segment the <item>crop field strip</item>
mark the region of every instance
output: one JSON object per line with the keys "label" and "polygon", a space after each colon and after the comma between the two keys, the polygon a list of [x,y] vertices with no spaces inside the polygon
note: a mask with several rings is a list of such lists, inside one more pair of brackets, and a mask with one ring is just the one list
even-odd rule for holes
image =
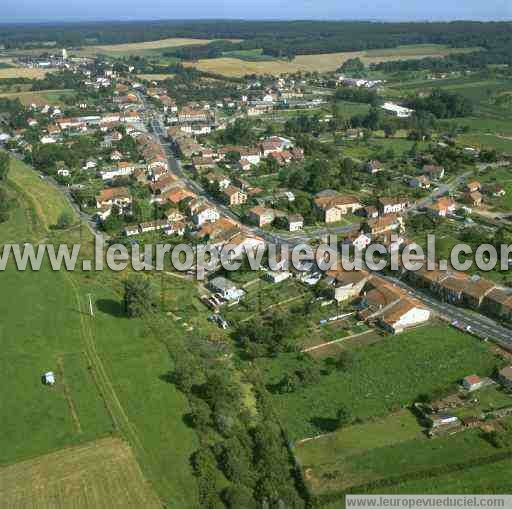
{"label": "crop field strip", "polygon": [[359,58],[366,64],[377,63],[395,60],[402,60],[431,57],[439,57],[454,53],[474,51],[479,48],[451,48],[441,45],[416,45],[407,47],[390,48],[386,50],[376,50],[304,55],[299,55],[291,61],[271,59],[266,61],[262,60],[251,61],[235,58],[224,57],[211,59],[204,59],[197,62],[185,62],[185,65],[196,67],[201,70],[229,76],[242,76],[250,74],[277,74],[312,71],[325,72],[334,71],[346,61],[353,58]]}
{"label": "crop field strip", "polygon": [[142,507],[150,509],[162,507],[160,502],[144,478],[129,446],[118,438],[105,438],[90,443],[83,446],[68,448],[6,467],[0,469],[0,506],[4,509],[12,509],[21,507],[48,508],[61,508],[72,507],[76,509],[109,508],[137,508]]}

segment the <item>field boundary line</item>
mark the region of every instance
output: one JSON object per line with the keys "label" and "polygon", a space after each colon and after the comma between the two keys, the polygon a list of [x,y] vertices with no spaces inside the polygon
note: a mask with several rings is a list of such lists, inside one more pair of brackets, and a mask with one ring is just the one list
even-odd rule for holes
{"label": "field boundary line", "polygon": [[63,360],[62,356],[59,355],[57,358],[57,364],[62,383],[64,395],[69,407],[72,418],[78,433],[82,433],[83,432],[79,418],[70,392],[69,387],[66,382],[64,371]]}
{"label": "field boundary line", "polygon": [[[136,458],[144,463],[144,468],[147,473],[145,477],[150,484],[154,484],[149,480],[155,478],[151,464],[152,455],[145,449],[138,435],[136,428],[131,422],[121,402],[99,355],[97,351],[93,331],[91,327],[90,318],[84,310],[79,288],[77,282],[73,279],[71,275],[65,272],[66,275],[74,291],[80,315],[80,319],[82,335],[92,367],[96,372],[98,384],[102,387],[105,402],[109,407],[111,415],[114,419],[118,431],[131,446]],[[156,493],[157,497],[161,506],[164,505]]]}
{"label": "field boundary line", "polygon": [[305,353],[319,349],[330,345],[335,344],[351,339],[365,335],[371,333],[375,332],[374,331],[370,329],[370,330],[360,333],[347,336],[334,340],[317,345],[301,350],[301,353]]}
{"label": "field boundary line", "polygon": [[[295,296],[271,305],[261,310],[260,313],[263,313],[275,307],[278,307],[300,299],[304,297],[304,293],[297,296]],[[251,319],[259,313],[255,313],[247,317],[240,321],[240,323],[243,323]]]}
{"label": "field boundary line", "polygon": [[113,426],[116,431],[119,431],[119,427],[114,415],[108,403],[105,395],[103,390],[100,386],[100,384],[96,374],[96,370],[94,368],[94,363],[89,354],[87,350],[84,350],[83,353],[91,369],[87,369],[100,396],[104,406],[107,411],[112,422]]}

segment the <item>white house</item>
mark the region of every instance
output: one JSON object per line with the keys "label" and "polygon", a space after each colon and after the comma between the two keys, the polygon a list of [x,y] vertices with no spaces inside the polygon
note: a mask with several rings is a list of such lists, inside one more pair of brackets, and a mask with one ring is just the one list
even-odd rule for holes
{"label": "white house", "polygon": [[96,161],[92,160],[87,160],[82,168],[84,170],[86,170],[96,168],[97,164]]}
{"label": "white house", "polygon": [[65,168],[62,168],[57,171],[57,175],[63,177],[69,177],[70,175],[71,174],[69,169]]}
{"label": "white house", "polygon": [[429,309],[410,299],[402,299],[384,311],[380,318],[380,321],[383,326],[395,334],[401,333],[406,329],[410,327],[419,325],[428,321],[431,316],[431,312]]}
{"label": "white house", "polygon": [[54,137],[50,136],[44,136],[40,138],[41,145],[42,144],[51,144],[56,143],[57,140]]}
{"label": "white house", "polygon": [[124,228],[124,232],[125,236],[129,237],[132,236],[137,235],[140,233],[139,226],[137,225],[129,225]]}
{"label": "white house", "polygon": [[201,226],[208,222],[213,223],[220,219],[220,213],[215,207],[204,204],[196,209],[193,213],[192,218],[193,221],[196,225]]}
{"label": "white house", "polygon": [[135,167],[133,163],[124,162],[120,162],[114,166],[110,170],[99,172],[103,180],[110,180],[117,177],[128,176],[132,175],[135,170]]}
{"label": "white house", "polygon": [[361,251],[367,248],[371,242],[371,237],[363,233],[362,232],[359,236],[352,241],[352,245],[353,245],[355,249]]}
{"label": "white house", "polygon": [[484,384],[483,380],[478,376],[476,375],[468,375],[470,376],[467,376],[462,380],[462,384],[463,388],[470,392],[481,388]]}
{"label": "white house", "polygon": [[288,229],[291,232],[302,230],[304,224],[304,220],[302,215],[298,214],[292,214],[287,217]]}
{"label": "white house", "polygon": [[407,118],[411,116],[414,112],[414,110],[401,106],[391,102],[386,102],[380,107],[387,112],[399,118]]}
{"label": "white house", "polygon": [[379,199],[379,208],[382,215],[391,214],[395,214],[400,212],[404,210],[408,207],[409,203],[407,199],[393,198],[387,197],[383,197]]}
{"label": "white house", "polygon": [[291,273],[287,271],[268,271],[264,276],[264,278],[271,282],[275,284],[279,283],[288,279],[291,277]]}
{"label": "white house", "polygon": [[246,293],[242,290],[237,288],[235,284],[227,279],[223,277],[217,277],[209,281],[209,286],[214,292],[219,293],[227,300],[232,300],[230,301],[238,300]]}
{"label": "white house", "polygon": [[163,230],[167,229],[170,226],[168,221],[166,220],[157,220],[153,221],[147,222],[139,224],[139,228],[141,233],[145,233],[154,231]]}

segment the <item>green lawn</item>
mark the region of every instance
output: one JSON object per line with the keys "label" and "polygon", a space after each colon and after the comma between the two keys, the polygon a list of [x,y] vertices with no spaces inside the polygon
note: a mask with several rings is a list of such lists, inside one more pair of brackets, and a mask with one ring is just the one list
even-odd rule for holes
{"label": "green lawn", "polygon": [[370,105],[366,104],[344,101],[337,101],[336,104],[340,111],[344,117],[349,118],[356,115],[365,115],[370,109]]}
{"label": "green lawn", "polygon": [[463,118],[450,119],[445,122],[468,128],[470,135],[474,135],[477,133],[485,133],[495,135],[512,136],[512,119],[503,119],[479,117],[469,117]]}
{"label": "green lawn", "polygon": [[264,55],[262,49],[241,50],[227,51],[222,54],[223,57],[237,58],[241,60],[248,61],[265,61],[278,60],[270,55]]}
{"label": "green lawn", "polygon": [[[197,489],[190,465],[190,455],[198,447],[196,433],[184,423],[184,415],[188,413],[188,402],[165,377],[172,367],[169,349],[173,341],[184,341],[184,328],[178,324],[172,337],[159,337],[158,332],[146,320],[125,318],[121,305],[122,275],[106,271],[100,273],[52,272],[46,264],[39,272],[19,272],[10,264],[0,275],[3,290],[0,297],[0,341],[2,352],[1,367],[5,378],[0,407],[3,426],[0,441],[0,464],[11,463],[114,433],[129,441],[145,475],[168,507],[197,507]],[[16,195],[19,205],[7,223],[0,225],[0,241],[27,239],[33,230],[30,220],[40,221],[38,235],[47,235],[54,243],[61,239],[71,242],[79,242],[79,231],[53,232],[42,227],[52,225],[67,203],[58,191],[25,167],[16,165],[10,177],[25,190],[11,186],[10,193]],[[192,296],[198,293],[191,282],[169,279],[167,291],[182,299],[180,310],[196,309]],[[56,373],[58,383],[52,389],[41,384],[41,375],[50,369]],[[94,319],[88,313],[88,295],[93,299],[95,312]],[[81,250],[91,252],[91,245],[83,245]]]}
{"label": "green lawn", "polygon": [[355,454],[360,454],[366,451],[418,438],[426,438],[415,416],[407,409],[380,419],[361,424],[346,427],[318,439],[302,443],[295,447],[295,453],[304,469],[325,464],[329,465],[339,462],[343,462],[346,458]]}
{"label": "green lawn", "polygon": [[[357,351],[358,362],[347,372],[336,372],[322,377],[320,382],[292,393],[273,395],[275,409],[293,441],[331,431],[335,423],[336,413],[341,406],[345,406],[354,418],[366,419],[375,416],[383,416],[400,407],[411,404],[419,394],[446,389],[469,373],[489,374],[497,361],[487,346],[471,337],[443,324],[432,324],[365,346]],[[296,368],[298,360],[294,354],[284,354],[272,359],[260,359],[257,363],[265,381],[270,387],[280,381],[284,373]]]}
{"label": "green lawn", "polygon": [[512,136],[502,137],[504,136],[485,133],[476,133],[474,134],[467,134],[459,135],[458,138],[459,143],[463,145],[481,149],[491,150],[495,150],[506,155],[512,155]]}
{"label": "green lawn", "polygon": [[[74,294],[61,273],[54,273],[47,267],[37,272],[18,272],[11,263],[0,276],[3,290],[0,295],[0,315],[5,318],[0,323],[0,334],[2,349],[2,372],[4,376],[2,403],[2,432],[0,440],[0,463],[8,463],[48,452],[55,449],[89,440],[111,431],[112,426],[90,373],[82,367],[84,363],[80,324],[80,314],[74,305]],[[61,361],[65,382],[75,403],[82,431],[78,431],[66,399],[65,388],[59,367]],[[41,375],[50,370],[56,372],[57,384],[54,388],[44,387],[41,382]],[[86,399],[82,396],[85,386],[90,392]]]}
{"label": "green lawn", "polygon": [[393,494],[397,493],[418,494],[437,494],[441,493],[458,494],[507,494],[512,492],[512,479],[509,474],[512,470],[512,459],[510,459],[486,465],[479,466],[460,472],[439,476],[434,479],[429,479],[405,482],[390,488],[380,488],[375,492]]}
{"label": "green lawn", "polygon": [[[379,154],[382,154],[391,149],[396,157],[400,157],[409,153],[415,143],[414,141],[398,137],[389,139],[381,138],[374,138],[363,141],[344,141],[342,150],[343,155],[366,161],[369,159],[379,157]],[[420,151],[428,145],[424,142],[418,142],[417,146]],[[384,166],[387,164],[384,162]]]}
{"label": "green lawn", "polygon": [[[495,456],[499,451],[481,436],[481,431],[475,429],[448,436],[429,440],[415,439],[389,445],[351,456],[338,463],[330,465],[323,465],[313,469],[314,474],[316,493],[334,490],[342,490],[377,480],[393,478],[397,479],[405,474],[425,472],[425,477],[429,477],[427,472],[454,464],[466,464],[471,467],[471,462],[481,458]],[[435,485],[435,480],[430,479],[431,484]],[[442,492],[436,486],[436,493]],[[388,490],[380,488],[379,493]],[[406,492],[403,488],[400,493]]]}
{"label": "green lawn", "polygon": [[15,200],[15,205],[10,209],[8,221],[0,224],[0,244],[24,242],[36,238],[41,237],[45,231],[43,226],[33,210],[29,205],[28,197],[22,194],[17,192],[15,186],[10,182],[4,187],[8,194],[9,198]]}
{"label": "green lawn", "polygon": [[505,167],[503,168],[498,168],[483,172],[479,176],[479,181],[483,184],[497,184],[502,185],[506,192],[505,196],[499,197],[486,197],[486,203],[496,210],[507,212],[512,212],[512,169]]}
{"label": "green lawn", "polygon": [[45,180],[40,178],[39,174],[19,160],[11,157],[11,165],[9,175],[9,180],[26,196],[35,212],[42,223],[47,229],[56,224],[61,213],[65,210],[73,215],[76,215],[64,196],[59,190],[48,184]]}

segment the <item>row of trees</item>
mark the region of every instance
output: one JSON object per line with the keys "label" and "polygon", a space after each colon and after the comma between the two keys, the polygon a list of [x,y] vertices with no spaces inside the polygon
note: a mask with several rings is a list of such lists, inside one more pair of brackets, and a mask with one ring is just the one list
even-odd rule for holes
{"label": "row of trees", "polygon": [[5,189],[5,185],[10,167],[10,159],[9,155],[5,152],[0,152],[0,224],[8,220],[10,211],[14,204],[13,200],[9,197]]}
{"label": "row of trees", "polygon": [[201,58],[206,55],[218,56],[220,50],[263,48],[265,54],[280,57],[290,57],[297,54],[329,53],[395,47],[399,45],[434,43],[468,47],[480,46],[488,49],[500,42],[510,40],[510,28],[508,23],[487,23],[462,21],[449,23],[388,23],[337,21],[218,21],[207,21],[109,22],[58,24],[14,25],[3,27],[0,42],[8,48],[37,46],[46,41],[56,41],[57,46],[75,46],[91,44],[112,44],[148,41],[173,37],[209,39],[239,39],[243,41],[230,44],[224,41],[210,43],[212,50],[197,45],[179,54],[191,59]]}
{"label": "row of trees", "polygon": [[453,93],[440,89],[436,89],[428,97],[413,97],[407,100],[406,105],[415,110],[417,115],[427,114],[431,114],[438,118],[443,119],[448,118],[463,117],[471,115],[473,111],[473,106],[471,101],[460,94]]}
{"label": "row of trees", "polygon": [[359,103],[363,103],[370,104],[373,106],[377,106],[381,101],[379,97],[375,91],[370,89],[365,88],[349,87],[344,87],[336,90],[335,95],[336,100],[341,100]]}
{"label": "row of trees", "polygon": [[[304,500],[299,496],[288,450],[280,428],[273,414],[271,405],[265,390],[256,378],[250,380],[257,400],[257,419],[250,412],[244,399],[237,373],[222,362],[210,359],[199,358],[189,350],[174,351],[175,368],[169,377],[188,398],[191,410],[187,420],[200,436],[201,447],[192,455],[191,462],[198,481],[201,506],[207,508],[237,508],[255,509],[263,504],[278,508],[280,503],[287,508],[304,508]],[[227,487],[222,487],[219,481],[219,469],[229,482]]]}

